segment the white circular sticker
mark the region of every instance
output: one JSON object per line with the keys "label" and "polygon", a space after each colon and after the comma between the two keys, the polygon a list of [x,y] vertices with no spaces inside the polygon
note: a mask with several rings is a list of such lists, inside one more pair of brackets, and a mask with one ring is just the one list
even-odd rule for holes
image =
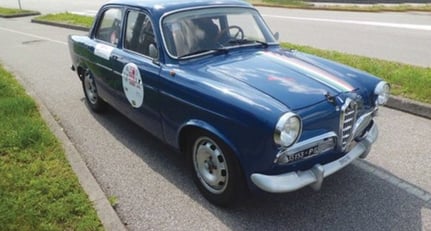
{"label": "white circular sticker", "polygon": [[135,63],[129,63],[123,68],[122,75],[123,90],[129,102],[134,108],[138,108],[142,105],[144,97],[144,92],[143,85],[139,70]]}

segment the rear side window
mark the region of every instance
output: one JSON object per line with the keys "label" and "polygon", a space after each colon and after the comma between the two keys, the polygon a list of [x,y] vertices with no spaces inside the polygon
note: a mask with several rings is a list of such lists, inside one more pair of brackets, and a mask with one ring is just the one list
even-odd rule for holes
{"label": "rear side window", "polygon": [[112,8],[107,10],[103,13],[103,14],[98,28],[96,32],[95,38],[112,44],[117,45],[120,37],[122,21],[122,12],[120,9],[116,8]]}

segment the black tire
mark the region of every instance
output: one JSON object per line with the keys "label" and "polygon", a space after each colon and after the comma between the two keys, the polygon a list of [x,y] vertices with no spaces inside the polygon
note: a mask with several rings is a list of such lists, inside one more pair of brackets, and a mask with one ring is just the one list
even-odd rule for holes
{"label": "black tire", "polygon": [[230,148],[219,139],[210,133],[202,131],[196,131],[188,138],[187,155],[188,157],[193,179],[198,188],[205,198],[212,203],[219,206],[226,207],[232,206],[238,202],[241,195],[245,192],[244,187],[245,183],[240,165],[230,149]]}
{"label": "black tire", "polygon": [[102,99],[100,97],[98,94],[97,89],[94,78],[91,72],[87,70],[84,75],[82,82],[83,89],[87,103],[93,112],[99,113],[103,112],[106,110],[107,106],[106,102]]}

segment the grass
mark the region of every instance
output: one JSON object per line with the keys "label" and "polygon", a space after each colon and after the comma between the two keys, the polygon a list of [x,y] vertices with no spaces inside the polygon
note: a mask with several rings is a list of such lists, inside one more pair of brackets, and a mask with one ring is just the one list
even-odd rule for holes
{"label": "grass", "polygon": [[362,56],[346,54],[341,52],[324,50],[306,46],[297,45],[289,43],[282,43],[282,47],[294,49],[319,56],[345,64],[370,73],[384,79],[391,84],[392,90],[392,94],[431,104],[431,68],[420,67],[411,65],[394,62],[372,58]]}
{"label": "grass", "polygon": [[431,4],[414,5],[408,4],[402,4],[384,5],[380,4],[358,5],[353,4],[349,5],[341,5],[331,4],[318,6],[311,3],[306,2],[299,0],[247,0],[251,3],[255,5],[268,6],[273,6],[282,7],[303,9],[324,10],[349,11],[372,12],[379,12],[388,11],[395,12],[418,11],[431,11]]}
{"label": "grass", "polygon": [[0,7],[0,14],[4,15],[8,15],[17,14],[30,12],[31,11],[25,10],[23,10],[11,8],[6,8]]}
{"label": "grass", "polygon": [[0,66],[0,202],[0,230],[99,230],[103,229],[96,213],[65,158],[64,152],[61,145],[47,127],[41,118],[36,104],[16,81],[13,76]]}
{"label": "grass", "polygon": [[62,23],[64,24],[81,26],[89,28],[92,24],[93,23],[94,17],[81,15],[74,14],[66,12],[65,13],[49,14],[36,17],[35,19],[43,21],[52,22]]}
{"label": "grass", "polygon": [[5,16],[19,15],[21,14],[30,13],[34,11],[24,10],[17,9],[11,8],[6,8],[0,7],[0,15]]}

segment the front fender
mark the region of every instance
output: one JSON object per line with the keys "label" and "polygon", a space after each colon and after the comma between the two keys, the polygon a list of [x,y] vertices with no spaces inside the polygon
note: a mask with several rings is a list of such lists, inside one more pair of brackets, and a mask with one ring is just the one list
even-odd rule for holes
{"label": "front fender", "polygon": [[239,151],[232,141],[226,137],[223,133],[216,128],[210,124],[204,121],[196,119],[191,119],[180,126],[177,132],[177,144],[180,150],[184,152],[185,148],[187,136],[192,130],[199,129],[210,133],[214,135],[227,145],[234,153],[238,160],[240,159],[238,155],[236,154],[240,152]]}

